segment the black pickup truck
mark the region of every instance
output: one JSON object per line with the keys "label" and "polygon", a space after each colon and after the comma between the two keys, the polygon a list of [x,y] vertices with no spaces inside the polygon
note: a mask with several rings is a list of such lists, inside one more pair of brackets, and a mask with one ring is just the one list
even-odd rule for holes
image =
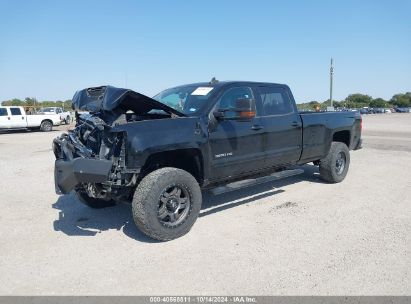
{"label": "black pickup truck", "polygon": [[288,168],[311,162],[319,167],[321,178],[330,183],[341,182],[346,176],[350,162],[349,150],[359,149],[361,145],[362,118],[358,112],[347,112],[299,113],[289,87],[281,84],[237,81],[223,82],[213,81],[180,86],[168,89],[151,98],[131,90],[106,86],[90,88],[78,91],[73,98],[73,110],[86,111],[90,114],[77,115],[76,128],[53,140],[53,149],[55,156],[55,185],[57,194],[67,194],[73,190],[80,201],[93,208],[101,208],[121,202],[131,203],[134,220],[138,228],[148,236],[160,240],[170,240],[186,234],[195,222],[200,211],[202,200],[201,190],[224,189],[224,185],[249,180],[254,176],[264,176],[283,172]]}

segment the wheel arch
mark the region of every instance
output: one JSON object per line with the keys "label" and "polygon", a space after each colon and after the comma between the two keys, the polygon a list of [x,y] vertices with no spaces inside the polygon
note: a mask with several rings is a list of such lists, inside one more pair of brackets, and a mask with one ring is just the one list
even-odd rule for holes
{"label": "wheel arch", "polygon": [[351,134],[350,130],[340,130],[342,131],[337,131],[333,133],[332,140],[332,142],[339,142],[344,143],[349,149],[351,140]]}
{"label": "wheel arch", "polygon": [[183,149],[177,149],[158,152],[151,154],[147,159],[141,170],[143,176],[144,176],[160,168],[167,167],[172,167],[181,169],[186,171],[193,175],[197,182],[201,185],[204,179],[204,171],[203,156],[199,148],[185,148]]}
{"label": "wheel arch", "polygon": [[53,121],[51,119],[47,118],[45,119],[43,119],[40,124],[40,125],[44,122],[50,122],[53,126]]}

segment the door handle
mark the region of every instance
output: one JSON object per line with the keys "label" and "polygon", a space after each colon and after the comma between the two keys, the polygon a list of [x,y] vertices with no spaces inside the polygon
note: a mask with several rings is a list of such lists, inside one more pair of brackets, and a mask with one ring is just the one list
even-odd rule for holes
{"label": "door handle", "polygon": [[8,120],[10,120],[10,117],[8,117]]}
{"label": "door handle", "polygon": [[296,121],[294,121],[290,124],[294,127],[298,127],[299,125],[300,124]]}
{"label": "door handle", "polygon": [[256,131],[259,130],[263,129],[263,126],[259,125],[253,125],[251,128],[251,129]]}
{"label": "door handle", "polygon": [[22,117],[22,120],[24,120],[24,117]]}

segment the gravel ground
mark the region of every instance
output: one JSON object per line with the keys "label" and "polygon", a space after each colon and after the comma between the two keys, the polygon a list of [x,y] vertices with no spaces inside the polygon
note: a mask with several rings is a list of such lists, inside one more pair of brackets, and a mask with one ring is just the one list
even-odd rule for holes
{"label": "gravel ground", "polygon": [[51,142],[65,127],[51,133],[27,132],[0,134],[0,165],[2,178],[0,182],[0,295],[172,295],[215,294],[236,295],[241,294],[264,295],[411,295],[410,271],[411,193],[411,114],[385,114],[364,116],[364,149],[352,153],[350,170],[344,182],[332,185],[323,183],[318,177],[318,171],[312,166],[304,166],[306,174],[214,197],[205,194],[202,213],[190,233],[179,239],[165,243],[150,241],[134,227],[129,206],[123,205],[100,210],[92,210],[79,203],[72,195],[58,196],[54,193]]}

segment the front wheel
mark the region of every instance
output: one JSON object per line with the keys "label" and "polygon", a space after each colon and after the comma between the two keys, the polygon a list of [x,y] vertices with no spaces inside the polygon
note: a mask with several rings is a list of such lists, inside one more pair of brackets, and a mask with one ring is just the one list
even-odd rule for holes
{"label": "front wheel", "polygon": [[137,187],[133,198],[132,207],[133,216],[135,224],[143,233],[152,238],[163,241],[171,240],[182,236],[190,230],[197,218],[201,208],[202,200],[201,191],[199,185],[194,177],[186,171],[177,168],[165,167],[157,170],[145,176]]}
{"label": "front wheel", "polygon": [[320,160],[319,168],[320,172],[321,178],[328,182],[333,183],[339,183],[344,179],[347,174],[349,168],[350,162],[350,156],[348,147],[344,143],[338,142],[332,142],[328,155],[323,159]]}

